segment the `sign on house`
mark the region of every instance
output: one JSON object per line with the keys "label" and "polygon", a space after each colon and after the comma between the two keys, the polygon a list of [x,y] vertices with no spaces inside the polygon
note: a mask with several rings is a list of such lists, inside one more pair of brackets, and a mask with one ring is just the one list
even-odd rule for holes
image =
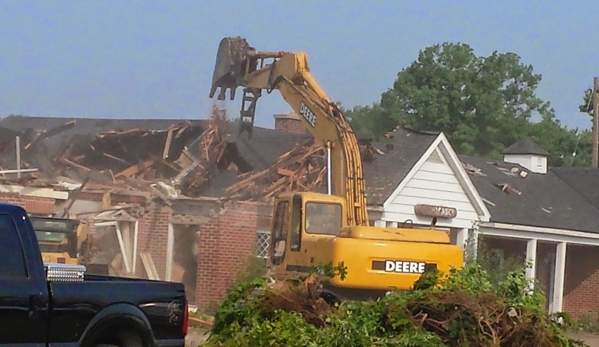
{"label": "sign on house", "polygon": [[419,204],[414,206],[414,211],[415,215],[420,216],[426,217],[447,218],[455,218],[457,215],[457,209],[452,207]]}

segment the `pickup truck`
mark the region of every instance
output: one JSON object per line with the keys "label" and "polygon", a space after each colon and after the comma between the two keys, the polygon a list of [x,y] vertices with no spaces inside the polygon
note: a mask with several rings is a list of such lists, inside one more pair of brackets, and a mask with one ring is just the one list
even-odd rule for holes
{"label": "pickup truck", "polygon": [[188,322],[187,300],[183,284],[179,283],[86,274],[82,265],[56,264],[44,264],[34,230],[26,211],[18,206],[0,202],[0,253],[2,257],[0,264],[0,346],[118,346],[122,347],[145,346],[184,346]]}

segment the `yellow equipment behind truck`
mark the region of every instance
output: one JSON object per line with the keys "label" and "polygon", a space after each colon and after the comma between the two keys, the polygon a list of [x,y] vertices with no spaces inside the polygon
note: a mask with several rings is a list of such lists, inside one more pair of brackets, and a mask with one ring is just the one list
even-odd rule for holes
{"label": "yellow equipment behind truck", "polygon": [[272,278],[279,279],[298,274],[306,274],[312,266],[332,262],[334,266],[342,262],[347,268],[346,279],[336,277],[326,284],[338,293],[353,296],[359,293],[382,293],[394,288],[408,290],[427,268],[434,267],[446,273],[453,267],[460,268],[463,264],[463,249],[451,243],[447,232],[433,229],[383,228],[369,226],[360,149],[353,130],[336,105],[317,84],[310,71],[306,54],[299,52],[259,52],[240,37],[223,38],[219,46],[210,94],[211,99],[220,86],[219,100],[226,100],[226,90],[230,89],[230,99],[234,100],[236,87],[244,86],[241,114],[242,129],[247,129],[250,134],[254,122],[256,102],[264,89],[269,93],[276,89],[297,114],[318,143],[327,150],[328,194],[302,192],[281,194],[275,198],[269,255]]}
{"label": "yellow equipment behind truck", "polygon": [[51,217],[47,217],[29,216],[36,235],[44,263],[54,263],[79,264],[78,253],[79,239],[77,231],[80,224],[79,220]]}

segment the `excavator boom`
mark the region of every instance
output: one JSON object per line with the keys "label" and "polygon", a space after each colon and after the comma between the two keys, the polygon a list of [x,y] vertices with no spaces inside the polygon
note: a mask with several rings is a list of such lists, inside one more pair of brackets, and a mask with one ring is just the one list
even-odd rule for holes
{"label": "excavator boom", "polygon": [[292,107],[319,144],[326,148],[330,162],[328,172],[332,187],[329,192],[345,199],[349,210],[346,216],[347,225],[368,225],[368,217],[362,168],[362,161],[359,146],[351,125],[346,120],[338,107],[326,94],[311,75],[306,53],[296,52],[270,52],[258,51],[249,45],[242,37],[223,38],[219,46],[210,94],[211,99],[220,87],[218,100],[226,100],[226,91],[230,89],[230,99],[234,100],[236,87],[244,87],[241,115],[242,129],[247,129],[250,133],[254,122],[256,102],[264,89],[269,93],[276,88]]}

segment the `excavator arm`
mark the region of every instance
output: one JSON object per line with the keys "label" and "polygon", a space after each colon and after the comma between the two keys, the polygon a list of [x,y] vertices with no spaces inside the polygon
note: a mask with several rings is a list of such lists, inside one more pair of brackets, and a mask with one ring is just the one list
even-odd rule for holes
{"label": "excavator arm", "polygon": [[348,210],[345,215],[347,226],[368,226],[368,218],[360,148],[352,128],[343,115],[339,108],[326,94],[311,75],[306,53],[299,52],[258,52],[241,37],[223,38],[219,46],[210,95],[211,99],[220,87],[219,100],[226,100],[226,90],[230,89],[230,99],[234,100],[236,88],[240,86],[244,87],[241,115],[242,129],[248,129],[250,133],[254,122],[256,102],[265,90],[269,93],[276,89],[280,92],[284,99],[293,109],[319,145],[327,150],[329,183],[329,192],[345,199]]}

